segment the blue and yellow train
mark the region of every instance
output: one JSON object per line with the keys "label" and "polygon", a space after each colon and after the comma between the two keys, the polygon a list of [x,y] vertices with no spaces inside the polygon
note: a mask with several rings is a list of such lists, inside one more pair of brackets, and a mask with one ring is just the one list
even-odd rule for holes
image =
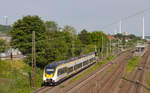
{"label": "blue and yellow train", "polygon": [[44,85],[55,85],[67,78],[72,75],[82,70],[92,64],[96,62],[97,57],[96,52],[95,53],[91,53],[86,55],[81,55],[83,56],[73,58],[68,60],[64,60],[62,61],[56,62],[46,65],[46,67],[44,69],[43,77]]}

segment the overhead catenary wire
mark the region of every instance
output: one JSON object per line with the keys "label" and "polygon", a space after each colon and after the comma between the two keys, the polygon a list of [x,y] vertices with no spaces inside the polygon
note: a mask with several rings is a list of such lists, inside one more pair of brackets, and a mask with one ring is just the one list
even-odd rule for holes
{"label": "overhead catenary wire", "polygon": [[115,24],[117,24],[121,21],[119,20],[123,21],[127,20],[136,16],[144,13],[145,12],[150,10],[150,8],[146,8],[146,9],[139,11],[133,14],[122,18],[109,24],[107,24],[101,27],[101,29],[104,29],[109,27]]}

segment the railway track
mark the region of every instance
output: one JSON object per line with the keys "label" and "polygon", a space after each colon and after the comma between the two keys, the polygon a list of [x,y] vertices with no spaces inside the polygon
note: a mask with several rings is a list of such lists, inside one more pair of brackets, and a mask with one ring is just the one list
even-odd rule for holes
{"label": "railway track", "polygon": [[[97,76],[100,72],[102,72],[111,65],[113,64],[110,63],[108,64],[104,67],[104,68],[99,71],[98,71],[94,74],[88,78],[83,81],[82,81],[78,84],[75,85],[71,88],[65,91],[64,93],[77,93],[77,90],[76,89],[80,90],[82,87],[87,86],[87,85],[91,80],[95,80]],[[101,86],[105,86],[105,83],[107,85],[111,78],[112,75],[114,79],[116,75],[117,76],[121,76],[119,75],[122,74],[122,69],[124,68],[124,64],[120,64],[123,62],[119,62],[118,67],[117,65],[116,69],[113,70],[113,74],[112,72],[109,76],[109,79],[108,77],[102,85],[101,83]],[[122,57],[121,61],[126,60],[128,60],[131,56],[128,55],[128,52],[127,55],[126,53],[124,57],[123,55],[123,59]],[[104,78],[105,77],[101,78],[99,78],[103,80]],[[121,68],[119,71],[118,68]],[[99,90],[101,90],[100,88]]]}
{"label": "railway track", "polygon": [[31,93],[44,93],[52,89],[54,87],[49,87],[51,86],[47,87],[49,86],[44,86],[38,89]]}
{"label": "railway track", "polygon": [[[87,83],[91,80],[96,78],[96,75],[106,69],[110,64],[106,65],[103,69],[95,73],[95,74],[92,75],[93,75],[83,81],[82,81],[80,83],[73,86],[73,87],[67,90],[64,93],[70,93],[71,92],[71,93],[73,92],[73,93],[76,92],[76,89],[80,89],[81,87],[79,85],[82,85],[82,87],[86,86]],[[74,91],[74,92],[73,91]]]}
{"label": "railway track", "polygon": [[140,82],[141,84],[143,79],[144,73],[144,69],[147,62],[147,60],[150,54],[150,52],[149,50],[147,54],[145,54],[144,59],[143,61],[142,59],[142,63],[140,67],[142,67],[142,69],[136,73],[139,73],[137,75],[137,79],[138,81],[136,85],[135,86],[135,93],[141,93],[141,87]]}
{"label": "railway track", "polygon": [[125,79],[126,81],[124,84],[122,89],[120,89],[119,93],[142,93],[141,90],[141,86],[144,74],[144,69],[147,62],[147,60],[150,55],[150,50],[148,50],[144,55],[142,58],[142,59],[139,64],[138,66],[139,66],[136,71],[132,72],[130,77],[127,79]]}
{"label": "railway track", "polygon": [[101,84],[102,88],[101,86],[100,91],[102,93],[112,93],[112,86],[113,88],[115,83],[115,87],[117,82],[117,84],[120,82],[118,82],[121,78],[124,72],[124,70],[129,59],[132,55],[133,54],[128,54],[130,55],[126,55],[123,59],[119,60],[121,61],[115,69],[105,78],[103,79],[105,80],[101,79],[101,81],[103,81]]}

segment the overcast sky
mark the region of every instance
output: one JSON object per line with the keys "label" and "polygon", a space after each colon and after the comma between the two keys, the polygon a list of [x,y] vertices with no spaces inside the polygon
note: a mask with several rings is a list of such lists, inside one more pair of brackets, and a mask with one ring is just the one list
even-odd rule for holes
{"label": "overcast sky", "polygon": [[[109,24],[122,18],[133,14],[139,11],[143,10],[147,8],[150,8],[150,0],[0,0],[0,24],[5,24],[3,17],[4,16],[8,16],[8,24],[12,24],[18,19],[23,17],[21,16],[30,15],[36,15],[40,16],[43,20],[50,20],[55,21],[62,27],[65,25],[70,25],[76,28],[78,32],[79,31],[83,30],[81,29],[86,29],[89,31],[98,30],[102,30],[106,33],[114,33],[115,29],[118,31],[119,29],[119,24],[111,25],[113,26],[103,29],[101,29],[103,26]],[[132,33],[137,35],[141,35],[142,31],[142,17],[144,14],[145,18],[145,29],[146,35],[150,35],[150,21],[149,23],[150,17],[150,10],[143,14],[124,21],[122,23],[122,31]]]}

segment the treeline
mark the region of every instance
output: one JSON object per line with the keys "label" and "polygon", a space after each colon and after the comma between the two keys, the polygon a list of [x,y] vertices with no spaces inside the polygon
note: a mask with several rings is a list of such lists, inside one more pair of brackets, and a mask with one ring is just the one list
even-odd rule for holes
{"label": "treeline", "polygon": [[[60,28],[56,22],[52,21],[48,21],[44,22],[40,17],[36,16],[29,16],[31,15],[23,17],[13,24],[12,29],[10,33],[12,37],[11,45],[15,48],[19,48],[19,49],[23,54],[27,56],[25,60],[28,64],[31,64],[32,60],[32,32],[35,31],[36,51],[36,58],[37,66],[41,68],[42,68],[47,64],[61,60],[64,60],[69,58],[78,56],[89,53],[90,52],[94,52],[95,50],[95,44],[98,51],[100,57],[100,53],[102,48],[102,42],[103,44],[103,48],[104,48],[103,52],[106,52],[106,48],[109,44],[109,41],[106,35],[101,31],[88,32],[88,31],[84,29],[79,33],[78,34],[76,30],[74,27],[67,25],[62,28]],[[103,43],[102,41],[103,39]]]}
{"label": "treeline", "polygon": [[7,33],[11,30],[11,26],[0,25],[0,33]]}
{"label": "treeline", "polygon": [[[120,39],[122,41],[122,45],[134,46],[137,42],[142,41],[140,42],[145,42],[147,41],[143,39],[143,40],[139,37],[136,36],[132,34],[129,35],[117,34],[113,37]],[[128,40],[128,42],[125,41]]]}

